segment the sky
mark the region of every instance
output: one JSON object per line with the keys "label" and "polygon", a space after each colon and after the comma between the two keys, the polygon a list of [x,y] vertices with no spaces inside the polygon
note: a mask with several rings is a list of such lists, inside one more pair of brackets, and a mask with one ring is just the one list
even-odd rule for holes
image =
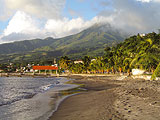
{"label": "sky", "polygon": [[132,34],[152,32],[160,28],[160,0],[0,0],[0,43],[4,43],[9,42],[30,39],[51,37],[56,38],[64,37],[70,35],[75,34],[95,24],[109,24],[114,27],[128,32]]}

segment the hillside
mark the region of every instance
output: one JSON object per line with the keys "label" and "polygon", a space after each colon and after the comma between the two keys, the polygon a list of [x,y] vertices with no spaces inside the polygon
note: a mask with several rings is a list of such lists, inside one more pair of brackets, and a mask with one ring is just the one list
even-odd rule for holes
{"label": "hillside", "polygon": [[92,56],[99,56],[104,54],[104,48],[108,46],[112,46],[117,44],[124,40],[125,39],[127,35],[113,28],[109,25],[105,25],[95,25],[77,34],[69,36],[63,38],[55,39],[49,37],[45,39],[40,39],[28,40],[10,43],[2,44],[0,46],[0,63],[10,61],[14,62],[21,61],[31,61],[58,58],[61,56],[67,55],[72,58],[79,58],[79,57],[87,55]]}

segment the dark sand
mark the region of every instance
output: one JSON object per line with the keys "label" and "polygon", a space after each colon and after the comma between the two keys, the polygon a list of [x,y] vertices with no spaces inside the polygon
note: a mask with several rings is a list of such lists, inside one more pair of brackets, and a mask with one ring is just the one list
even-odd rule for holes
{"label": "dark sand", "polygon": [[86,85],[83,88],[87,89],[87,91],[80,94],[69,97],[62,102],[59,107],[57,111],[52,115],[51,120],[160,120],[160,82],[158,81],[145,81],[141,79],[137,79],[133,80],[132,78],[126,78],[123,80],[117,80],[116,81],[117,77],[79,77],[75,77],[71,77],[77,79],[72,81],[74,83],[82,84]]}

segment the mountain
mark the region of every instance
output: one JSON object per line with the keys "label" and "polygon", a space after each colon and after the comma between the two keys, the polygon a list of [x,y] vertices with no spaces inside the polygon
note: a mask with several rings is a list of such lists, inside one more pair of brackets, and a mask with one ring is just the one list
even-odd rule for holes
{"label": "mountain", "polygon": [[9,62],[7,61],[14,62],[43,60],[48,59],[53,60],[53,58],[58,58],[61,56],[67,55],[68,56],[75,59],[75,58],[79,58],[86,55],[93,56],[99,56],[104,54],[104,48],[108,46],[113,46],[123,41],[128,35],[124,33],[120,30],[118,30],[110,26],[109,24],[101,25],[97,24],[77,34],[61,38],[56,39],[49,37],[45,39],[41,39],[27,40],[10,43],[2,44],[0,46],[0,62]]}

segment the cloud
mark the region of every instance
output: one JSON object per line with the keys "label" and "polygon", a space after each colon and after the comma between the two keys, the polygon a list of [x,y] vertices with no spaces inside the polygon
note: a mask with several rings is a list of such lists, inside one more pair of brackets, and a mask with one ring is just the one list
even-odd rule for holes
{"label": "cloud", "polygon": [[4,21],[9,18],[10,15],[11,17],[11,12],[7,10],[7,8],[5,4],[5,0],[0,0],[0,20],[3,20]]}
{"label": "cloud", "polygon": [[[160,0],[104,0],[98,1],[98,5],[101,5],[104,9],[99,12],[95,17],[90,20],[85,20],[81,17],[74,18],[70,19],[62,17],[61,15],[61,11],[65,4],[65,0],[10,0],[6,0],[6,6],[10,9],[17,11],[10,20],[9,24],[1,36],[0,39],[4,41],[12,41],[28,39],[39,38],[51,37],[58,38],[74,34],[79,32],[97,23],[109,23],[115,28],[119,28],[124,30],[133,34],[141,33],[145,33],[155,31],[159,28],[160,24],[159,22],[160,20]],[[74,11],[70,11],[73,16],[78,16]],[[44,14],[45,20],[41,18]],[[85,4],[85,0],[81,0],[84,2]],[[15,4],[12,3],[15,2]]]}
{"label": "cloud", "polygon": [[17,11],[15,15],[13,17],[9,22],[8,26],[7,27],[4,31],[4,35],[6,36],[12,33],[21,33],[26,34],[24,33],[31,34],[35,32],[40,32],[40,29],[36,26],[38,26],[37,21],[32,18],[32,17],[28,15],[23,12],[19,11]]}
{"label": "cloud", "polygon": [[29,14],[42,18],[48,18],[46,19],[50,18],[59,19],[61,16],[62,11],[65,5],[65,0],[2,0],[3,4],[2,5],[6,6],[2,9],[6,9],[7,10],[6,14],[2,14],[5,15],[7,15],[7,17],[9,13],[13,13],[18,10],[19,11],[23,11]]}
{"label": "cloud", "polygon": [[113,19],[108,17],[108,18],[102,16],[98,17],[94,17],[93,19],[86,21],[83,19],[79,17],[79,18],[72,19],[70,20],[66,18],[65,18],[61,20],[57,20],[51,19],[46,22],[45,27],[46,28],[44,28],[47,33],[54,33],[55,36],[53,37],[63,37],[69,35],[75,34],[93,25],[97,23],[106,23],[106,22],[108,23],[112,21],[112,20]]}
{"label": "cloud", "polygon": [[39,20],[33,17],[32,17],[21,11],[17,11],[16,13],[9,22],[8,26],[7,27],[4,31],[2,35],[1,36],[1,40],[6,41],[22,40],[26,39],[30,39],[36,37],[42,37],[40,33],[42,32],[41,26],[41,22],[39,22]]}
{"label": "cloud", "polygon": [[142,1],[132,0],[112,0],[112,6],[114,9],[114,11],[109,11],[110,13],[104,11],[99,14],[99,16],[112,17],[112,22],[110,23],[116,27],[123,29],[134,34],[134,33],[143,32],[150,32],[157,29],[157,27],[160,27],[159,21],[160,19],[160,12],[159,14],[160,9],[160,5],[159,0],[156,0],[145,2],[141,0]]}
{"label": "cloud", "polygon": [[98,22],[106,21],[105,18],[101,17],[96,17],[89,21],[85,21],[81,18],[77,18],[69,20],[70,19],[64,18],[60,20],[51,19],[47,20],[44,24],[44,26],[41,26],[41,23],[36,19],[35,19],[28,15],[23,12],[18,11],[13,17],[9,23],[9,24],[5,30],[1,39],[4,41],[14,41],[27,39],[40,38],[44,38],[50,36],[56,38],[63,37],[65,36],[74,34],[79,32],[89,27]]}
{"label": "cloud", "polygon": [[66,18],[55,20],[57,19],[50,19],[46,21],[43,22],[43,26],[42,23],[39,19],[37,19],[21,11],[17,11],[10,21],[7,27],[4,31],[2,37],[1,35],[1,40],[4,42],[16,41],[21,40],[39,38],[52,37],[57,38],[64,37],[70,35],[75,34],[97,23],[103,23],[107,22],[108,23],[112,22],[112,17],[108,17],[98,16],[93,18],[93,19],[86,21],[82,18],[78,17],[79,18],[70,19]]}
{"label": "cloud", "polygon": [[[66,0],[0,0],[0,22],[1,20],[5,21],[9,19],[10,19],[8,26],[3,30],[5,31],[1,31],[2,33],[0,37],[0,42],[14,41],[18,40],[31,39],[36,37],[43,38],[50,35],[49,33],[46,33],[43,27],[45,23],[46,20],[51,19],[56,19],[54,20],[62,19],[62,11],[65,5]],[[52,35],[54,34],[53,32]]]}
{"label": "cloud", "polygon": [[70,20],[66,18],[62,19],[64,20],[57,20],[51,19],[47,21],[45,26],[45,30],[50,33],[55,33],[55,37],[65,37],[63,36],[74,34],[90,26],[91,25],[90,22],[86,22],[81,18],[77,18]]}
{"label": "cloud", "polygon": [[146,2],[150,2],[152,0],[138,0],[136,1]]}
{"label": "cloud", "polygon": [[160,2],[160,0],[136,0],[138,1],[145,2],[149,2],[147,3],[152,2]]}

